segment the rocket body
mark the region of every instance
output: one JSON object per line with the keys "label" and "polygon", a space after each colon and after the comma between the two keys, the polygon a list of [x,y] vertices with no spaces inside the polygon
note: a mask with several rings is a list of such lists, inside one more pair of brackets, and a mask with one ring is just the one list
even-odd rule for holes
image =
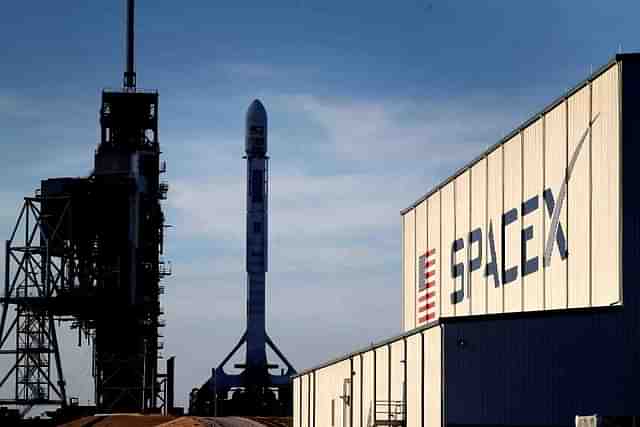
{"label": "rocket body", "polygon": [[[292,412],[291,391],[291,378],[296,371],[266,332],[266,323],[265,280],[268,267],[268,177],[267,135],[268,131],[267,115],[263,104],[258,100],[254,100],[247,110],[245,124],[245,157],[247,164],[246,187],[246,255],[247,289],[246,311],[247,315],[247,328],[235,347],[214,371],[212,376],[198,392],[196,396],[194,406],[198,412],[207,415],[261,415],[272,416],[276,414],[287,416]],[[225,367],[244,344],[246,351],[245,362],[234,364],[234,368],[243,370],[233,374],[225,372]],[[267,361],[267,346],[271,349],[284,365],[279,374],[273,374],[269,370],[278,369],[280,365]],[[211,402],[218,402],[211,408]],[[233,390],[232,397],[228,396]]]}
{"label": "rocket body", "polygon": [[245,129],[245,151],[247,162],[247,175],[246,260],[247,282],[247,363],[262,367],[267,365],[265,346],[266,336],[265,311],[265,279],[268,261],[268,237],[268,189],[267,120],[265,108],[259,100],[254,100],[247,111]]}

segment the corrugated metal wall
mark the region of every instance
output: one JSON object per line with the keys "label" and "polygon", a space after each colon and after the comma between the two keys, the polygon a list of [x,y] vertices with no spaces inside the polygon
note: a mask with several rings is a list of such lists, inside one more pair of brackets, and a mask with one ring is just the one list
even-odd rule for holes
{"label": "corrugated metal wall", "polygon": [[[483,233],[483,239],[485,240],[487,249],[485,253],[484,259],[491,259],[493,264],[493,268],[491,276],[487,274],[488,269],[485,265],[484,273],[487,277],[488,297],[488,304],[487,313],[499,313],[503,312],[504,302],[503,292],[504,288],[500,286],[500,277],[502,262],[502,253],[497,243],[502,241],[502,236],[501,221],[496,222],[494,218],[500,218],[504,211],[503,194],[503,174],[504,170],[503,163],[503,146],[501,146],[488,155],[487,204],[487,227]],[[478,270],[483,271],[482,267]]]}
{"label": "corrugated metal wall", "polygon": [[[471,168],[471,222],[470,226],[471,230],[480,229],[487,230],[487,159],[482,159]],[[471,313],[476,314],[487,313],[487,278],[482,268],[470,271],[469,278],[469,297],[471,301]],[[479,235],[473,246],[469,244],[468,253],[469,259],[478,259],[484,254],[486,254],[486,239]]]}
{"label": "corrugated metal wall", "polygon": [[[428,329],[419,331],[412,335],[400,337],[394,341],[385,343],[362,353],[353,354],[336,362],[302,374],[293,379],[294,400],[293,427],[365,427],[373,425],[374,419],[386,419],[389,406],[393,402],[406,402],[406,427],[441,427],[441,402],[442,398],[441,381],[441,328],[437,325]],[[351,381],[354,388],[344,387],[345,382]],[[308,384],[313,384],[315,378],[316,387],[309,390]],[[374,413],[378,401],[378,414]],[[346,395],[349,403],[345,405]]]}
{"label": "corrugated metal wall", "polygon": [[427,251],[434,251],[435,269],[434,268],[435,275],[431,277],[435,284],[435,290],[434,301],[436,305],[436,317],[441,305],[442,285],[442,264],[444,260],[440,251],[441,243],[441,224],[440,220],[441,206],[441,199],[440,192],[428,200],[422,202],[427,205],[427,212],[428,214],[426,219],[427,223]]}
{"label": "corrugated metal wall", "polygon": [[477,319],[446,322],[443,328],[444,338],[446,425],[536,425],[573,426],[575,414],[634,415],[638,408],[637,379],[627,354],[638,351],[638,347],[625,331],[622,307],[599,312],[560,312],[516,319]]}
{"label": "corrugated metal wall", "polygon": [[362,359],[361,355],[352,358],[352,379],[353,383],[352,396],[352,406],[353,418],[352,427],[361,427],[361,413],[362,399],[356,397],[362,396],[362,392],[364,379],[363,374],[363,370],[360,363]]}
{"label": "corrugated metal wall", "polygon": [[[544,213],[543,209],[538,208],[524,215],[521,211],[521,228],[524,233],[529,233],[526,245],[521,245],[523,259],[530,260],[528,267],[522,266],[522,299],[524,311],[532,311],[543,310],[545,306],[544,281],[545,276],[544,272],[537,274],[526,274],[525,271],[541,268],[541,258],[533,259],[530,254],[544,254]],[[544,187],[544,119],[539,119],[530,126],[524,130],[522,144],[522,199],[524,204],[540,203],[540,189]]]}
{"label": "corrugated metal wall", "polygon": [[424,344],[424,349],[421,362],[424,366],[423,407],[423,414],[424,424],[419,425],[431,427],[441,426],[443,422],[442,418],[443,400],[442,386],[443,382],[442,361],[442,329],[439,327],[430,329],[428,333],[423,333],[422,339]]}
{"label": "corrugated metal wall", "polygon": [[[294,399],[294,405],[301,404],[301,418],[296,421],[296,426],[305,427],[326,426],[347,427],[351,411],[345,411],[344,399],[340,396],[344,396],[345,380],[350,380],[350,360],[344,360],[294,379],[294,383],[298,381],[302,386],[303,392],[301,396],[301,402]],[[311,378],[315,378],[315,393],[307,392],[306,385]],[[312,417],[308,417],[306,408],[311,408]]]}
{"label": "corrugated metal wall", "polygon": [[[403,217],[403,232],[404,236],[403,241],[403,276],[405,281],[415,283],[416,279],[416,274],[417,263],[413,261],[416,256],[415,246],[416,244],[416,236],[415,232],[416,226],[416,211],[412,211]],[[417,287],[403,287],[403,302],[404,314],[403,321],[404,329],[411,328],[415,324],[416,292]]]}
{"label": "corrugated metal wall", "polygon": [[360,399],[363,411],[361,415],[361,426],[370,426],[373,419],[373,415],[374,407],[373,408],[374,394],[374,356],[373,352],[368,352],[360,355],[363,365],[363,375],[361,379],[363,383],[362,394]]}
{"label": "corrugated metal wall", "polygon": [[407,426],[416,426],[420,425],[422,418],[422,406],[421,401],[423,395],[422,390],[424,378],[422,374],[423,370],[421,361],[422,359],[422,334],[415,334],[407,338]]}
{"label": "corrugated metal wall", "polygon": [[[620,145],[618,144],[620,132],[619,101],[619,75],[617,67],[613,67],[592,83],[592,101],[591,112],[592,120],[597,119],[593,126],[591,144],[592,172],[591,176],[592,190],[591,217],[592,216],[591,290],[590,294],[592,306],[604,306],[621,300],[620,289],[620,267],[619,236],[621,231],[620,218]],[[606,282],[609,286],[600,286]]]}
{"label": "corrugated metal wall", "polygon": [[[502,316],[445,319],[439,324],[382,344],[370,350],[352,355],[294,378],[294,427],[366,427],[387,416],[380,413],[374,414],[376,403],[385,405],[392,401],[406,401],[406,427],[525,425],[570,426],[576,414],[594,414],[633,415],[637,409],[637,386],[640,382],[640,346],[637,339],[637,312],[619,306],[543,313],[524,313]],[[638,291],[631,305],[638,306]]]}
{"label": "corrugated metal wall", "polygon": [[[567,199],[568,215],[567,234],[569,234],[571,249],[571,258],[568,262],[568,307],[572,308],[588,306],[589,300],[591,247],[590,243],[591,217],[590,213],[591,197],[590,168],[591,161],[590,136],[584,133],[589,124],[590,110],[590,86],[586,86],[568,100],[568,140],[567,159],[568,163],[576,160],[568,186],[568,195]],[[581,197],[573,197],[573,195],[581,195]],[[577,149],[583,144],[579,152]]]}
{"label": "corrugated metal wall", "polygon": [[425,279],[419,276],[419,259],[427,250],[435,249],[437,254],[437,317],[605,306],[621,301],[620,288],[620,165],[619,63],[615,64],[531,122],[403,215],[404,329],[410,330],[424,323],[416,313],[416,290]]}
{"label": "corrugated metal wall", "polygon": [[[455,210],[466,213],[455,216],[455,228],[456,236],[468,236],[470,232],[471,206],[471,194],[470,171],[467,171],[455,179]],[[453,307],[456,315],[458,316],[471,314],[471,307],[469,295],[470,291],[469,284],[469,274],[467,273],[456,277],[455,281],[454,294],[459,297]],[[466,256],[458,257],[463,259],[456,259],[455,262],[464,262],[464,259],[468,259],[468,253],[469,245],[466,245],[462,252]]]}
{"label": "corrugated metal wall", "polygon": [[[543,124],[544,130],[544,162],[543,167],[545,187],[550,190],[552,194],[559,194],[565,177],[567,162],[567,144],[549,144],[545,141],[558,141],[567,140],[567,132],[568,102],[565,100],[554,108],[544,116]],[[544,304],[550,309],[563,309],[568,307],[567,271],[569,263],[573,267],[578,247],[572,248],[571,262],[563,260],[562,257],[552,256],[544,269]],[[567,213],[576,211],[569,206],[580,199],[571,197],[567,204],[566,208],[561,211],[559,217],[559,227],[568,232],[567,219]],[[544,237],[548,236],[551,222],[547,212],[544,208],[541,212],[543,224],[543,245],[545,244]],[[569,181],[568,193],[575,193],[571,186],[576,184],[577,178]],[[575,272],[571,273],[575,281],[580,282]],[[544,199],[539,201],[544,204]],[[576,232],[572,228],[571,233]]]}
{"label": "corrugated metal wall", "polygon": [[311,392],[310,386],[311,382],[311,376],[306,376],[301,379],[300,386],[303,396],[305,396],[304,403],[300,406],[301,427],[309,427],[310,425],[309,421],[311,412],[309,405],[310,401],[309,396]]}
{"label": "corrugated metal wall", "polygon": [[301,394],[301,389],[300,385],[303,378],[299,378],[293,381],[292,390],[293,396],[292,401],[294,402],[293,407],[293,418],[297,420],[301,420],[301,405],[303,401]]}
{"label": "corrugated metal wall", "polygon": [[[423,254],[427,252],[427,204],[425,201],[415,208],[415,242],[416,254]],[[425,310],[422,312],[418,311],[414,303],[415,299],[413,299],[408,302],[412,307],[415,313],[413,323],[414,324],[419,321],[418,319],[426,314]],[[417,262],[415,268],[416,279],[419,276],[421,269]],[[417,291],[417,287],[413,290]],[[417,294],[413,298],[417,298]],[[410,262],[408,266],[411,266]]]}

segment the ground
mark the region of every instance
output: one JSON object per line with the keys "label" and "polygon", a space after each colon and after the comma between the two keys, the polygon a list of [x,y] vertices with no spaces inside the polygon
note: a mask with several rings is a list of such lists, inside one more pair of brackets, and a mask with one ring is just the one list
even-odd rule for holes
{"label": "ground", "polygon": [[221,417],[217,418],[209,417],[176,417],[153,416],[129,415],[113,415],[109,416],[99,416],[85,417],[69,423],[64,424],[60,427],[266,427],[291,427],[292,422],[291,418],[265,418],[257,417],[251,418],[229,417]]}

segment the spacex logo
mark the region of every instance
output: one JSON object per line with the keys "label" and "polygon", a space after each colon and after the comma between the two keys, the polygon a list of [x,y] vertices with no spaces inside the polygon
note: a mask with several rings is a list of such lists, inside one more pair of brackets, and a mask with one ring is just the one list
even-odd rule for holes
{"label": "spacex logo", "polygon": [[[467,236],[455,239],[450,245],[450,273],[452,278],[461,280],[461,287],[450,294],[451,304],[461,303],[469,292],[465,268],[470,273],[483,268],[484,274],[496,288],[518,280],[519,275],[523,277],[539,271],[541,262],[546,267],[550,265],[552,256],[556,251],[563,261],[568,257],[568,251],[566,235],[560,222],[560,216],[566,200],[567,186],[577,159],[594,123],[598,119],[599,113],[592,120],[580,139],[567,167],[566,173],[556,197],[550,188],[544,189],[542,195],[536,195],[523,202],[520,207],[511,208],[501,215],[501,241],[495,242],[495,225],[490,219],[486,231],[479,227],[469,232]],[[537,256],[531,256],[534,250],[529,243],[538,231],[531,225],[520,230],[521,242],[521,263],[506,264],[506,256],[512,248],[508,247],[505,237],[508,233],[519,232],[512,229],[517,226],[518,216],[523,218],[539,210],[542,204],[550,220],[548,233],[545,237],[545,242],[542,260]],[[421,277],[418,281],[418,292],[425,288],[425,280]],[[419,266],[424,265],[429,253],[419,256]],[[482,241],[486,234],[486,255],[484,254]],[[498,261],[497,250],[500,250],[501,262]]]}
{"label": "spacex logo", "polygon": [[[479,269],[484,265],[484,273],[496,287],[508,284],[516,280],[520,275],[525,276],[537,272],[540,267],[539,257],[529,255],[532,251],[528,242],[533,239],[535,231],[533,224],[521,230],[521,265],[506,265],[505,256],[511,248],[507,246],[505,236],[517,225],[518,215],[524,217],[533,213],[540,207],[540,197],[537,195],[522,203],[520,210],[513,208],[503,213],[501,218],[502,236],[500,247],[496,244],[493,221],[489,222],[486,237],[487,253],[484,257],[482,241],[484,234],[482,228],[476,228],[469,233],[467,240],[459,238],[452,243],[450,252],[451,268],[451,276],[462,280],[462,286],[451,294],[451,303],[456,304],[462,301],[465,296],[465,263],[470,273]],[[551,189],[545,189],[542,198],[548,214],[552,219],[556,212],[558,216],[558,222],[554,228],[550,227],[549,238],[545,247],[544,266],[549,265],[553,249],[557,246],[559,255],[563,260],[567,258],[568,254],[566,235],[559,221],[559,216],[561,207],[560,200],[556,202]],[[465,252],[465,242],[468,247],[466,262],[459,262]],[[498,266],[497,248],[501,251],[502,264]]]}

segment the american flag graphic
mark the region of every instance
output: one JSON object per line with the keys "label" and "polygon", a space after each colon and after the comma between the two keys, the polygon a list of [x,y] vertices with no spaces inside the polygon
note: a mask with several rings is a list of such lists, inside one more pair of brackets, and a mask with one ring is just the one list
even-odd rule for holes
{"label": "american flag graphic", "polygon": [[431,249],[419,257],[419,268],[418,287],[416,304],[417,316],[417,326],[418,326],[436,318],[436,274],[437,270],[436,263],[436,249]]}

